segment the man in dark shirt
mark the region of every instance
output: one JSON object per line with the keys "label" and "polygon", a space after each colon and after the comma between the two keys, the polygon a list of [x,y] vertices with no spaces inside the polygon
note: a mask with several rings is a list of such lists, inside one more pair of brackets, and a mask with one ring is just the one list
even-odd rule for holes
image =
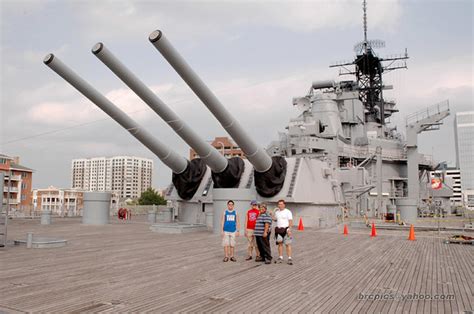
{"label": "man in dark shirt", "polygon": [[267,264],[271,264],[272,257],[271,253],[270,240],[269,242],[271,230],[272,218],[267,212],[267,205],[263,202],[260,206],[260,214],[256,220],[255,229],[254,233],[261,258],[255,261],[263,261]]}

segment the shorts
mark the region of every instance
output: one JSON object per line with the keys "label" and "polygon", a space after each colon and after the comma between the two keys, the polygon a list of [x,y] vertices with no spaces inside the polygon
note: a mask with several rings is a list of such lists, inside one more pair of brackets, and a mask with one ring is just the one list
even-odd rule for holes
{"label": "shorts", "polygon": [[235,247],[235,244],[236,232],[224,232],[224,235],[222,241],[222,246],[228,246]]}
{"label": "shorts", "polygon": [[292,237],[287,234],[287,229],[289,228],[281,228],[275,227],[275,233],[276,245],[278,245],[282,243],[286,245],[290,245],[292,242]]}
{"label": "shorts", "polygon": [[256,239],[254,233],[254,229],[246,229],[247,233],[248,246],[256,248],[257,247],[256,243]]}

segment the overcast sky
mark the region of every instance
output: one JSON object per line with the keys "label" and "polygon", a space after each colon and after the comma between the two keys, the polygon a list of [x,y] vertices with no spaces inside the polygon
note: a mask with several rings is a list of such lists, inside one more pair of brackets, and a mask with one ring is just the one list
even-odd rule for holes
{"label": "overcast sky", "polygon": [[[271,1],[16,1],[1,0],[1,70],[0,153],[21,157],[21,163],[34,169],[33,184],[35,188],[50,186],[71,187],[71,159],[100,156],[133,155],[152,158],[155,162],[153,187],[165,187],[171,179],[171,172],[152,153],[61,78],[42,63],[44,56],[51,52],[163,141],[184,156],[188,157],[188,146],[89,51],[100,40],[206,140],[226,134],[222,127],[149,42],[147,37],[154,29],[162,29],[168,38],[227,107],[263,147],[276,138],[278,131],[283,131],[290,117],[298,116],[298,111],[290,105],[292,97],[305,95],[313,80],[337,79],[337,69],[328,69],[329,64],[354,58],[353,46],[363,38],[361,1],[342,1],[324,0],[307,2]],[[452,113],[439,131],[423,134],[420,138],[420,152],[434,155],[437,161],[455,162],[453,123],[454,112],[473,110],[473,1],[380,1],[368,0],[368,38],[385,40],[386,47],[376,51],[381,56],[400,54],[407,48],[409,54],[408,69],[391,72],[384,77],[386,84],[394,84],[394,90],[386,93],[384,98],[397,100],[400,111],[391,121],[403,131],[404,116],[449,98]]]}

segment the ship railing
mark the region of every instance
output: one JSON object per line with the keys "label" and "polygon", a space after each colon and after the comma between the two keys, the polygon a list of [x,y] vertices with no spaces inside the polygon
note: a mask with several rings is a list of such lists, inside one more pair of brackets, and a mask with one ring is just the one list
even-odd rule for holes
{"label": "ship railing", "polygon": [[406,126],[410,125],[410,124],[418,122],[424,119],[434,115],[439,114],[445,111],[449,111],[449,100],[445,100],[443,101],[431,106],[428,106],[427,108],[411,114],[406,117]]}
{"label": "ship railing", "polygon": [[[375,154],[376,150],[376,147],[351,147],[345,146],[340,150],[340,154],[349,157],[362,158],[366,158]],[[406,152],[402,151],[386,150],[382,150],[382,158],[386,159],[395,160],[406,159]]]}
{"label": "ship railing", "polygon": [[429,165],[434,165],[435,163],[435,162],[432,155],[423,154],[419,154],[420,158],[419,160],[420,164]]}

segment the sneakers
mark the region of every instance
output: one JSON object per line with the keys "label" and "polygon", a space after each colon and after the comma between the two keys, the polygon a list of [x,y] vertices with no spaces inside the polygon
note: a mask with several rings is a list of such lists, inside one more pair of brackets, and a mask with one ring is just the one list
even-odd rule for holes
{"label": "sneakers", "polygon": [[235,262],[238,260],[234,259],[236,258],[232,256],[231,258],[230,256],[230,261]]}
{"label": "sneakers", "polygon": [[253,259],[252,256],[248,256],[245,260],[248,261]]}
{"label": "sneakers", "polygon": [[280,264],[284,261],[283,260],[280,256],[276,261],[275,259],[275,263]]}
{"label": "sneakers", "polygon": [[265,260],[265,264],[271,264],[271,260]]}
{"label": "sneakers", "polygon": [[289,258],[287,262],[288,265],[293,265],[293,262],[291,258]]}

